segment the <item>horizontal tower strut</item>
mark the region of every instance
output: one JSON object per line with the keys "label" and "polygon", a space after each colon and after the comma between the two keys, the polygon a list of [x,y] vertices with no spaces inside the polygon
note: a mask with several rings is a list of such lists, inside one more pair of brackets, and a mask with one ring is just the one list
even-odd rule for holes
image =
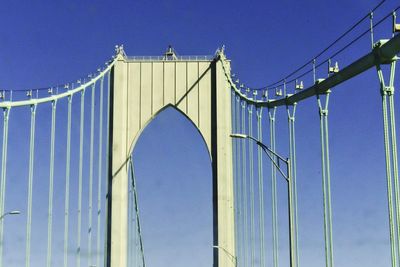
{"label": "horizontal tower strut", "polygon": [[[320,81],[298,93],[280,99],[267,101],[256,100],[247,97],[238,90],[232,80],[228,77],[231,84],[240,96],[246,99],[250,103],[260,106],[265,106],[269,108],[286,105],[292,105],[292,104],[313,96],[324,93],[335,86],[360,74],[377,65],[389,63],[396,58],[396,56],[400,51],[400,35],[397,35],[389,40],[380,40],[371,52],[355,61],[337,73],[324,80]],[[225,59],[224,55],[220,53],[220,59]]]}

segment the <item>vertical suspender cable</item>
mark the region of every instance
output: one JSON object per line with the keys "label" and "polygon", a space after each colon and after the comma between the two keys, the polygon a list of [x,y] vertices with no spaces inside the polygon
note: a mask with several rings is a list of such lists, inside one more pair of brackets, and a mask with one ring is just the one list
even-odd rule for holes
{"label": "vertical suspender cable", "polygon": [[82,206],[82,186],[83,164],[83,147],[84,137],[84,133],[85,101],[85,90],[84,88],[81,92],[81,100],[80,127],[79,156],[79,160],[78,187],[78,220],[77,243],[77,262],[76,267],[80,267],[81,257],[81,232],[82,216],[81,212]]}
{"label": "vertical suspender cable", "polygon": [[[2,151],[1,174],[1,179],[0,210],[0,214],[4,214],[5,200],[6,175],[7,160],[8,150],[8,130],[9,120],[10,108],[4,108],[3,111],[3,134]],[[4,220],[0,220],[0,244],[3,244],[4,232]],[[3,245],[1,245],[0,248],[0,267],[4,266],[3,265],[2,263],[3,249]]]}
{"label": "vertical suspender cable", "polygon": [[[139,252],[138,245],[138,235],[136,231],[133,231],[134,239],[134,250],[135,248],[134,252],[135,252],[133,256],[135,257],[134,261],[134,265],[135,267],[139,266],[138,261],[139,263],[139,255],[138,250]],[[136,219],[134,219],[134,224],[136,230],[137,228],[137,223]]]}
{"label": "vertical suspender cable", "polygon": [[106,264],[108,260],[108,256],[109,257],[107,248],[109,240],[108,239],[108,231],[109,225],[108,218],[109,214],[108,209],[109,203],[108,199],[110,198],[109,191],[109,171],[110,165],[109,167],[110,143],[109,133],[110,123],[110,115],[111,101],[110,95],[111,91],[111,72],[110,70],[107,74],[107,111],[106,118],[107,116],[106,127],[106,163],[105,178],[106,176],[105,183],[105,190],[106,194],[105,207],[105,221],[106,219],[105,229],[104,234],[105,232],[104,243],[104,264]]}
{"label": "vertical suspender cable", "polygon": [[330,160],[329,143],[329,139],[328,118],[328,114],[326,111],[325,118],[324,129],[326,141],[325,142],[326,150],[325,148],[326,156],[326,163],[327,185],[327,198],[328,210],[327,208],[329,219],[329,228],[330,248],[330,259],[331,267],[335,266],[334,265],[333,246],[332,220],[332,215],[331,194],[331,185],[330,164]]}
{"label": "vertical suspender cable", "polygon": [[[241,144],[239,140],[235,140],[236,147],[237,153],[236,151],[236,156],[237,176],[237,192],[238,214],[238,221],[237,219],[238,227],[238,242],[237,240],[239,250],[237,256],[237,262],[238,260],[242,261],[243,257],[243,202],[242,187],[241,180],[242,176],[241,167]],[[237,94],[235,98],[236,102],[235,104],[236,120],[235,124],[236,126],[236,133],[242,132],[241,128],[240,119],[240,98]]]}
{"label": "vertical suspender cable", "polygon": [[131,180],[134,200],[135,212],[136,214],[137,228],[139,239],[140,250],[142,261],[142,267],[144,267],[146,266],[145,261],[144,251],[143,240],[141,232],[140,218],[139,213],[138,198],[137,193],[136,182],[134,173],[134,169],[132,157],[130,157],[129,164],[130,164]]}
{"label": "vertical suspender cable", "polygon": [[101,231],[101,212],[102,180],[102,169],[103,157],[102,153],[103,143],[103,105],[104,75],[100,82],[100,92],[99,115],[99,133],[98,156],[98,184],[97,207],[97,235],[96,233],[97,242],[96,249],[97,247],[96,256],[96,266],[100,267],[100,249],[101,241],[100,243],[101,237],[100,239]]}
{"label": "vertical suspender cable", "polygon": [[91,266],[92,251],[92,234],[93,200],[93,169],[94,147],[94,117],[95,95],[95,82],[92,86],[91,91],[91,109],[90,132],[90,144],[89,167],[89,194],[88,217],[88,265]]}
{"label": "vertical suspender cable", "polygon": [[31,105],[31,114],[30,137],[29,157],[28,184],[28,193],[27,212],[26,235],[26,245],[25,266],[30,267],[31,243],[31,236],[32,214],[32,209],[33,187],[33,179],[34,157],[35,135],[36,108],[36,104]]}
{"label": "vertical suspender cable", "polygon": [[[273,245],[272,243],[273,261],[273,266],[278,267],[278,263],[279,255],[278,251],[279,241],[278,228],[277,205],[277,188],[276,173],[276,169],[275,165],[271,163],[271,184],[272,206],[272,237]],[[274,153],[276,149],[275,128],[275,122],[276,106],[268,111],[269,113],[270,135],[270,140],[271,148]],[[276,161],[276,155],[271,155],[274,161]]]}
{"label": "vertical suspender cable", "polygon": [[290,110],[288,105],[287,108],[288,121],[289,131],[289,150],[291,166],[292,180],[293,178],[292,184],[293,188],[291,188],[294,209],[292,215],[294,223],[292,231],[293,231],[293,237],[292,235],[294,247],[293,246],[294,253],[293,254],[295,258],[293,263],[293,267],[297,267],[299,265],[298,244],[298,236],[297,207],[297,199],[296,166],[296,157],[295,134],[295,115],[297,103],[294,103],[292,113]]}
{"label": "vertical suspender cable", "polygon": [[72,115],[71,117],[72,111],[72,94],[68,98],[67,130],[66,163],[65,197],[64,228],[64,267],[68,267],[68,253],[69,233],[69,208],[70,186],[70,170],[71,148],[71,129]]}
{"label": "vertical suspender cable", "polygon": [[[249,152],[249,184],[250,190],[249,188],[250,198],[250,234],[251,247],[251,262],[250,266],[254,267],[255,263],[255,234],[254,205],[255,205],[254,200],[254,167],[253,156],[254,158],[253,151],[253,141],[249,139],[248,138]],[[253,136],[252,122],[253,118],[252,113],[253,115],[253,105],[248,105],[248,112],[249,136]]]}
{"label": "vertical suspender cable", "polygon": [[[292,127],[293,151],[293,161],[292,159],[293,177],[294,177],[293,182],[294,203],[294,205],[295,211],[294,209],[295,214],[294,219],[295,217],[295,236],[296,256],[296,261],[297,267],[299,266],[299,255],[298,234],[298,206],[297,185],[297,158],[296,153],[295,122],[295,118],[294,120],[295,113],[293,113]],[[296,107],[296,103],[295,102],[294,107]]]}
{"label": "vertical suspender cable", "polygon": [[47,267],[51,267],[52,255],[52,235],[53,213],[53,200],[54,178],[54,173],[55,141],[56,114],[56,110],[57,102],[55,99],[52,103],[51,129],[50,146],[50,153],[49,188],[49,195],[48,218],[48,231],[47,236],[48,234],[47,245]]}
{"label": "vertical suspender cable", "polygon": [[[128,234],[127,232],[128,238],[128,257],[127,255],[128,260],[127,267],[131,267],[132,265],[133,254],[132,237],[133,233],[132,228],[133,230],[132,225],[133,225],[131,215],[132,217],[132,201],[133,203],[132,194],[132,189],[129,185],[128,194]],[[128,181],[131,179],[130,174],[130,169],[128,172]],[[128,170],[130,167],[130,163],[128,166]]]}
{"label": "vertical suspender cable", "polygon": [[325,105],[323,106],[319,95],[317,95],[317,100],[319,109],[320,121],[321,152],[322,174],[323,196],[324,222],[325,249],[325,259],[327,267],[334,267],[333,254],[333,246],[332,223],[331,193],[330,186],[330,170],[329,147],[328,122],[328,117],[329,91],[326,93]]}
{"label": "vertical suspender cable", "polygon": [[[233,168],[234,190],[234,213],[235,219],[234,217],[235,229],[235,255],[238,255],[238,247],[239,243],[238,240],[239,226],[238,222],[239,216],[239,211],[238,206],[239,208],[238,193],[238,185],[237,160],[237,156],[236,141],[233,137],[232,140],[232,149],[233,153],[232,160]],[[231,90],[231,113],[232,131],[233,133],[237,133],[236,117],[237,116],[236,111],[235,99],[236,95],[234,91],[235,90]]]}
{"label": "vertical suspender cable", "polygon": [[[244,262],[244,266],[248,266],[248,247],[249,243],[248,234],[248,215],[247,210],[248,206],[247,201],[248,200],[247,193],[247,167],[246,150],[247,152],[246,145],[246,140],[244,139],[240,142],[242,142],[242,180],[243,202],[243,222],[244,238],[243,242],[244,250],[244,256],[243,258]],[[242,133],[246,133],[245,119],[246,107],[246,102],[242,100],[241,104],[242,110]]]}
{"label": "vertical suspender cable", "polygon": [[325,140],[323,135],[324,129],[323,122],[323,118],[321,114],[320,117],[320,127],[321,149],[321,155],[322,171],[322,175],[323,197],[323,205],[324,225],[324,229],[325,251],[325,261],[326,267],[330,266],[329,261],[329,251],[328,232],[327,213],[326,192],[326,178],[325,167],[326,169],[325,160]]}
{"label": "vertical suspender cable", "polygon": [[[262,150],[261,146],[257,145],[258,155],[258,181],[259,209],[259,220],[260,242],[260,266],[265,267],[265,243],[264,226],[265,226],[264,219],[265,221],[264,214],[264,198],[263,169]],[[262,115],[262,107],[258,107],[257,111],[257,139],[262,143],[262,127],[261,123]]]}
{"label": "vertical suspender cable", "polygon": [[389,228],[391,248],[391,253],[392,267],[398,266],[397,259],[397,250],[398,242],[396,239],[396,224],[394,215],[393,204],[393,199],[392,176],[392,171],[390,151],[389,126],[387,110],[388,109],[387,102],[387,95],[393,88],[386,88],[384,79],[381,67],[378,64],[377,69],[379,79],[382,98],[382,113],[383,117],[384,139],[385,160],[386,164],[387,188],[388,207],[389,217]]}
{"label": "vertical suspender cable", "polygon": [[396,215],[397,229],[397,241],[398,245],[397,250],[398,255],[400,258],[400,190],[399,185],[398,162],[397,148],[396,125],[395,119],[394,98],[394,78],[395,74],[396,60],[391,63],[390,79],[389,82],[389,88],[391,88],[388,94],[389,104],[390,126],[391,130],[392,156],[393,172],[393,176],[395,188]]}

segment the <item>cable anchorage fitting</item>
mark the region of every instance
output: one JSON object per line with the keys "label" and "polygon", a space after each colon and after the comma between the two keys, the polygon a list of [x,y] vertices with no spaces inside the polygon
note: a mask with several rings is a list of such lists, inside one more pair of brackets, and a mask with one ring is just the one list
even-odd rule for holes
{"label": "cable anchorage fitting", "polygon": [[338,62],[336,61],[334,66],[331,66],[329,63],[328,73],[331,74],[338,73],[339,71],[339,69]]}
{"label": "cable anchorage fitting", "polygon": [[253,98],[256,102],[257,98],[257,94],[258,94],[256,90],[253,90]]}
{"label": "cable anchorage fitting", "polygon": [[278,96],[282,96],[282,89],[278,88],[275,88],[275,95]]}
{"label": "cable anchorage fitting", "polygon": [[328,116],[328,109],[324,109],[320,108],[319,111],[320,116],[324,116],[324,117]]}
{"label": "cable anchorage fitting", "polygon": [[388,94],[389,95],[393,95],[394,93],[394,86],[384,86],[381,91],[382,94],[384,95]]}
{"label": "cable anchorage fitting", "polygon": [[303,81],[298,82],[297,78],[296,81],[295,88],[296,90],[300,90],[304,89],[304,86]]}

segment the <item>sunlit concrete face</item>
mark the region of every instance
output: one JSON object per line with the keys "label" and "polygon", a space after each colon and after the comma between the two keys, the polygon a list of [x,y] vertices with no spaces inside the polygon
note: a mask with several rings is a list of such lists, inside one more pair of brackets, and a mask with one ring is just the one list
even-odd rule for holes
{"label": "sunlit concrete face", "polygon": [[113,71],[112,167],[111,267],[127,266],[127,242],[128,188],[127,161],[132,151],[135,140],[150,121],[162,110],[168,106],[174,106],[189,118],[198,129],[205,141],[212,160],[213,178],[214,247],[214,266],[232,266],[232,255],[235,255],[233,197],[232,156],[231,140],[229,136],[231,132],[231,92],[220,61],[204,60],[128,60],[120,54]]}

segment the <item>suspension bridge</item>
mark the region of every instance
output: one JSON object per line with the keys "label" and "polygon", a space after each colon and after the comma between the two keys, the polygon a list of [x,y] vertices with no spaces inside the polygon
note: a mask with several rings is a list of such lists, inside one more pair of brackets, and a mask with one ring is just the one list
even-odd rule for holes
{"label": "suspension bridge", "polygon": [[[213,56],[179,56],[170,46],[163,56],[147,57],[127,56],[122,46],[117,46],[115,55],[94,73],[70,83],[38,89],[0,91],[0,106],[2,113],[0,192],[0,267],[13,265],[5,260],[9,253],[17,254],[26,267],[45,266],[111,266],[146,266],[146,237],[142,231],[138,192],[134,166],[133,149],[142,132],[153,119],[167,108],[173,108],[193,124],[202,137],[210,155],[212,169],[213,243],[209,245],[213,252],[213,266],[223,267],[234,266],[281,266],[280,253],[287,251],[289,267],[301,266],[302,255],[299,243],[299,233],[302,229],[299,219],[297,186],[302,181],[297,179],[296,138],[296,107],[309,98],[316,98],[319,118],[322,194],[325,267],[334,267],[333,213],[332,208],[328,114],[329,103],[334,87],[372,69],[376,69],[382,107],[383,143],[385,159],[386,193],[390,257],[391,267],[400,266],[400,190],[398,167],[395,101],[395,70],[400,50],[400,25],[396,20],[396,10],[378,19],[373,18],[383,1],[331,44],[306,63],[276,82],[262,88],[252,88],[245,85],[231,71],[231,63],[222,47]],[[337,56],[367,35],[371,38],[370,53],[362,55],[355,61],[340,63],[334,61]],[[326,55],[331,48],[365,21],[369,21],[369,28],[330,55]],[[279,140],[280,134],[277,130],[277,114],[281,110],[286,117],[288,140]],[[391,20],[391,34],[386,39],[374,40],[376,26]],[[282,198],[285,203],[287,240],[282,239],[282,221],[278,215]],[[16,248],[10,232],[4,229],[23,232],[25,246]],[[12,229],[13,216],[24,216],[24,229]],[[277,149],[277,140],[288,143],[288,154]],[[281,197],[276,185],[284,180],[286,191]],[[28,140],[27,147],[17,140],[21,137]],[[324,65],[327,72],[322,76],[317,76]],[[270,220],[271,228],[266,229],[266,220]],[[266,238],[271,235],[271,244],[267,244]],[[268,198],[270,214],[266,215]],[[264,195],[268,187],[270,195]],[[38,239],[44,246],[37,245]]]}

